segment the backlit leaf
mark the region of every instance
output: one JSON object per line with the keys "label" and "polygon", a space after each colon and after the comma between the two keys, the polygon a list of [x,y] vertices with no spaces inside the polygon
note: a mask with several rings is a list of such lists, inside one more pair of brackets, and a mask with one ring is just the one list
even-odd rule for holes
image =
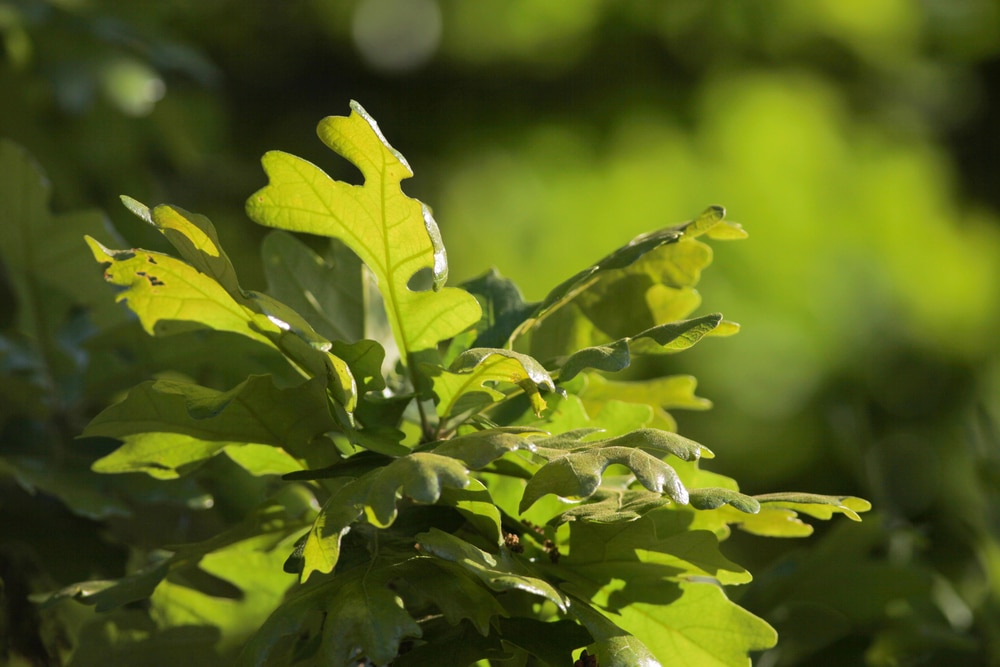
{"label": "backlit leaf", "polygon": [[103,275],[110,284],[126,288],[116,295],[115,301],[126,301],[130,309],[135,312],[147,333],[151,335],[167,335],[205,328],[236,333],[273,347],[270,339],[251,326],[253,314],[236,302],[219,283],[186,263],[161,253],[139,250],[110,250],[89,236],[85,238],[96,261],[108,265]]}
{"label": "backlit leaf", "polygon": [[841,513],[855,521],[861,521],[859,514],[871,510],[871,504],[866,500],[851,496],[835,496],[790,492],[760,495],[754,497],[763,507],[790,509],[817,518],[825,520],[829,519],[836,513]]}
{"label": "backlit leaf", "polygon": [[[275,150],[264,155],[263,163],[270,184],[250,197],[246,205],[249,216],[260,224],[280,229],[336,237],[350,247],[374,273],[383,297],[391,326],[404,359],[476,324],[482,312],[474,297],[459,289],[442,287],[447,277],[447,261],[437,226],[427,206],[404,195],[399,183],[413,174],[405,159],[386,142],[374,120],[355,101],[350,117],[326,117],[317,128],[320,138],[333,150],[353,163],[361,170],[365,185],[357,186],[335,181],[308,161]],[[432,290],[414,291],[409,285],[423,273],[429,273]]]}

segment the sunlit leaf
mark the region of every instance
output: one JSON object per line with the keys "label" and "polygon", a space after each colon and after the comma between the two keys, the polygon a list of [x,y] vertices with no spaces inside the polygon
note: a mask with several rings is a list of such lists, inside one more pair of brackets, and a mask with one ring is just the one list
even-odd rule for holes
{"label": "sunlit leaf", "polygon": [[[357,186],[335,181],[309,162],[275,150],[264,155],[263,162],[270,184],[250,197],[246,205],[249,216],[261,224],[281,229],[335,237],[350,247],[375,274],[398,346],[406,360],[408,355],[431,347],[475,324],[480,319],[480,308],[473,296],[459,289],[442,287],[447,277],[447,261],[437,226],[427,206],[404,195],[399,183],[413,174],[405,159],[386,142],[374,120],[356,103],[352,103],[352,114],[347,117],[327,117],[317,128],[321,139],[333,150],[355,164],[364,175],[364,185]],[[434,290],[414,291],[409,285],[423,273],[429,273]]]}
{"label": "sunlit leaf", "polygon": [[561,381],[569,381],[583,370],[588,368],[608,372],[616,372],[627,368],[631,362],[631,354],[648,354],[677,351],[689,348],[717,327],[722,320],[722,315],[716,313],[689,320],[663,324],[603,346],[591,347],[575,352],[563,361],[557,363],[560,367],[559,377]]}
{"label": "sunlit leaf", "polygon": [[654,511],[631,523],[613,524],[590,522],[573,522],[570,528],[570,555],[559,561],[568,571],[566,576],[575,582],[576,591],[582,591],[584,586],[594,586],[587,595],[615,580],[624,580],[625,586],[616,590],[613,600],[630,597],[643,598],[643,587],[652,587],[662,580],[680,581],[692,577],[708,577],[727,585],[747,583],[751,578],[747,571],[724,557],[719,549],[719,540],[713,533],[702,530],[690,530],[687,518],[675,512]]}
{"label": "sunlit leaf", "polygon": [[[438,397],[437,409],[440,416],[445,418],[463,409],[483,403],[502,399],[506,394],[492,387],[492,383],[516,384],[527,393],[536,414],[540,414],[547,404],[538,391],[543,388],[549,391],[555,391],[553,380],[545,369],[533,358],[510,350],[498,349],[473,348],[460,355],[447,370],[425,366],[425,372],[432,377],[434,394]],[[471,394],[477,395],[476,403],[460,403],[462,397]]]}
{"label": "sunlit leaf", "polygon": [[688,500],[688,493],[671,466],[642,450],[629,447],[606,446],[599,448],[569,454],[551,461],[538,470],[526,486],[519,510],[524,511],[544,495],[551,494],[570,499],[580,499],[590,497],[600,485],[605,468],[613,464],[625,465],[634,473],[638,481],[648,490],[667,495],[676,502],[686,504]]}
{"label": "sunlit leaf", "polygon": [[760,495],[753,497],[760,503],[762,507],[790,509],[817,518],[825,520],[829,519],[836,513],[841,513],[855,521],[861,521],[859,514],[871,510],[871,503],[866,500],[851,496],[835,496],[790,492]]}
{"label": "sunlit leaf", "polygon": [[126,288],[116,295],[116,301],[127,301],[129,308],[137,314],[144,328],[150,335],[165,335],[206,328],[237,333],[269,346],[273,345],[268,338],[250,325],[253,320],[252,313],[236,302],[219,283],[186,263],[161,253],[139,250],[110,250],[89,236],[85,238],[96,260],[107,266],[103,275],[110,284]]}
{"label": "sunlit leaf", "polygon": [[560,358],[585,348],[605,345],[684,318],[700,304],[700,298],[693,288],[699,279],[701,270],[711,262],[711,248],[693,238],[723,221],[724,209],[712,206],[695,221],[641,236],[566,281],[552,291],[532,317],[524,321],[514,333],[515,337],[531,332],[530,353],[540,359]]}
{"label": "sunlit leaf", "polygon": [[[139,316],[148,334],[166,335],[204,327],[238,333],[269,344],[283,353],[292,364],[308,376],[325,378],[332,395],[349,412],[354,410],[358,388],[347,363],[330,352],[331,342],[317,334],[310,324],[290,307],[267,295],[240,288],[232,262],[219,245],[217,233],[209,218],[167,205],[150,208],[126,196],[123,201],[132,212],[158,229],[177,249],[185,261],[140,250],[112,251],[87,238],[95,259],[102,263],[113,262],[105,272],[106,281],[130,288],[118,295]],[[155,270],[142,261],[164,266]],[[192,304],[197,304],[199,309],[191,311]],[[199,315],[209,318],[201,322]]]}

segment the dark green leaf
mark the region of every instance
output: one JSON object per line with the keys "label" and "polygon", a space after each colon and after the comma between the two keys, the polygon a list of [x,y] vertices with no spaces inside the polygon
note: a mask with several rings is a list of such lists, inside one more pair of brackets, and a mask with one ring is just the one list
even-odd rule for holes
{"label": "dark green leaf", "polygon": [[514,331],[539,305],[525,303],[519,290],[512,281],[504,277],[495,269],[491,269],[487,273],[477,278],[461,283],[464,289],[477,297],[483,309],[483,316],[477,328],[478,335],[470,347],[493,348],[505,347],[507,342]]}
{"label": "dark green leaf", "polygon": [[269,376],[252,376],[229,392],[221,392],[189,383],[165,380],[144,383],[133,389],[123,401],[106,409],[91,421],[83,435],[124,439],[126,444],[93,465],[98,472],[122,472],[143,471],[160,478],[176,477],[184,467],[214,455],[227,446],[254,443],[286,448],[296,454],[313,438],[336,427],[327,407],[326,395],[321,380],[313,380],[289,389],[278,389]]}
{"label": "dark green leaf", "polygon": [[581,499],[590,497],[600,486],[604,470],[613,463],[627,466],[643,486],[651,491],[665,494],[679,504],[688,504],[688,493],[673,468],[657,458],[641,450],[629,447],[605,446],[600,448],[574,453],[552,460],[541,468],[527,484],[519,507],[521,512],[525,511],[541,497],[550,493],[568,499]]}
{"label": "dark green leaf", "polygon": [[519,590],[545,598],[564,611],[569,601],[547,581],[534,575],[506,549],[501,549],[497,555],[480,550],[462,539],[436,529],[417,536],[420,551],[444,560],[456,563],[477,577],[489,588],[496,591]]}
{"label": "dark green leaf", "polygon": [[281,231],[273,231],[264,238],[262,252],[269,293],[301,314],[323,336],[332,341],[355,342],[365,338],[365,290],[360,259],[339,241],[332,240],[327,254],[322,257],[292,235]]}
{"label": "dark green leaf", "polygon": [[712,510],[728,504],[742,512],[750,514],[757,514],[761,508],[760,503],[754,498],[729,489],[714,487],[689,490],[689,497],[691,506],[700,510]]}

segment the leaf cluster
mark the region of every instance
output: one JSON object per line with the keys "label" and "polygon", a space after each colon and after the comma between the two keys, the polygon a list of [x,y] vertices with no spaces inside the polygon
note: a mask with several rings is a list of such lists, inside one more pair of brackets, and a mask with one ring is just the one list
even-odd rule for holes
{"label": "leaf cluster", "polygon": [[245,665],[375,665],[568,664],[585,648],[603,667],[669,664],[739,665],[777,641],[772,628],[728,599],[724,587],[748,582],[750,573],[724,557],[718,547],[733,527],[762,536],[802,536],[812,531],[801,515],[827,520],[837,512],[857,521],[869,503],[858,498],[792,493],[746,496],[733,480],[699,467],[712,451],[678,434],[670,409],[705,409],[691,376],[617,377],[640,357],[672,354],[739,328],[716,313],[693,316],[701,301],[695,287],[712,254],[701,238],[724,240],[746,236],[714,206],[690,222],[643,235],[559,284],[540,303],[525,303],[516,287],[494,270],[460,287],[447,286],[447,256],[431,209],[401,191],[412,170],[361,106],[353,102],[350,116],[325,118],[317,128],[321,141],[360,170],[363,184],[340,183],[306,160],[275,150],[262,158],[269,183],[248,199],[247,212],[255,222],[274,229],[262,245],[268,288],[264,293],[243,288],[210,220],[168,204],[151,207],[124,197],[127,208],[162,234],[175,253],[110,248],[90,233],[86,243],[116,293],[146,332],[168,346],[220,336],[255,361],[238,381],[218,387],[178,373],[139,383],[89,422],[84,441],[119,443],[91,464],[97,473],[140,473],[165,485],[199,479],[225,456],[232,477],[266,481],[260,501],[228,526],[202,540],[145,553],[125,577],[73,584],[48,598],[50,607],[69,597],[118,613],[145,599],[160,631],[204,624],[216,629],[215,649]]}

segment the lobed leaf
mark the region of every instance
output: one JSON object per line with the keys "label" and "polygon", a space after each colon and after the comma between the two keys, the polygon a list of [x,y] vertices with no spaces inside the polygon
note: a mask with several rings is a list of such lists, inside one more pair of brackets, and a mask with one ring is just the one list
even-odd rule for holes
{"label": "lobed leaf", "polygon": [[438,501],[444,487],[463,489],[471,482],[466,466],[456,459],[426,452],[418,452],[398,459],[373,473],[365,495],[365,513],[370,523],[381,528],[389,527],[396,518],[396,503],[400,497],[405,496],[421,503],[432,504]]}
{"label": "lobed leaf", "polygon": [[753,497],[765,508],[781,508],[793,510],[819,519],[828,520],[836,513],[841,513],[855,521],[861,521],[859,514],[871,510],[871,503],[866,500],[851,496],[834,496],[792,492],[760,495]]}
{"label": "lobed leaf", "polygon": [[555,436],[534,440],[535,452],[543,458],[552,459],[562,456],[567,452],[580,452],[608,447],[635,448],[661,456],[672,455],[684,461],[694,461],[702,457],[711,458],[715,455],[707,448],[696,442],[674,433],[653,428],[641,428],[632,430],[619,436],[601,440],[588,440],[584,439],[598,430],[585,428],[568,431]]}
{"label": "lobed leaf", "polygon": [[711,207],[697,219],[687,224],[643,235],[566,281],[551,292],[532,317],[524,321],[513,334],[512,339],[531,332],[530,353],[540,359],[559,358],[588,347],[601,346],[685,317],[699,305],[700,298],[693,288],[700,278],[700,271],[711,262],[711,249],[693,238],[723,221],[724,211],[721,207]]}
{"label": "lobed leaf", "polygon": [[[296,363],[310,371],[312,375],[324,375],[326,370],[332,370],[334,377],[340,379],[340,396],[352,395],[355,390],[354,381],[340,357],[328,354],[331,348],[330,340],[317,333],[311,323],[296,310],[272,296],[242,289],[238,283],[234,266],[219,245],[216,229],[206,216],[189,213],[173,206],[156,206],[150,213],[153,224],[168,238],[187,262],[222,285],[233,299],[251,311],[264,316],[277,330],[270,327],[262,327],[271,340]],[[308,306],[311,300],[302,292],[298,292],[300,305]],[[350,353],[352,346],[342,343],[338,349]],[[340,400],[351,410],[353,405],[348,398]],[[363,347],[367,350],[377,344],[370,341]],[[259,318],[253,325],[261,327]],[[133,206],[142,206],[133,200]],[[381,376],[378,368],[374,374]],[[361,266],[355,262],[358,272]]]}
{"label": "lobed leaf", "polygon": [[527,484],[519,508],[522,513],[543,496],[551,494],[570,499],[588,498],[600,487],[604,470],[613,463],[628,467],[644,487],[651,491],[664,494],[680,504],[688,504],[688,491],[681,482],[673,468],[659,459],[639,449],[619,446],[604,446],[599,448],[572,453],[553,460],[539,469]]}
{"label": "lobed leaf", "polygon": [[[375,275],[399,349],[405,361],[414,353],[425,350],[477,323],[482,312],[475,298],[460,289],[443,287],[447,274],[447,260],[436,223],[425,205],[404,195],[399,183],[413,174],[405,159],[385,141],[375,121],[354,101],[349,117],[329,117],[320,122],[317,133],[327,146],[360,168],[365,181],[361,187],[335,181],[308,161],[274,150],[263,157],[263,165],[270,184],[251,196],[246,205],[249,216],[258,223],[275,228],[338,238],[354,251]],[[427,272],[434,291],[414,291],[410,286]]]}
{"label": "lobed leaf", "polygon": [[559,561],[566,570],[565,578],[574,582],[577,591],[585,591],[588,598],[614,580],[623,580],[626,584],[604,603],[605,607],[616,609],[622,598],[643,598],[643,587],[654,587],[663,581],[684,581],[692,577],[711,578],[724,585],[744,584],[751,580],[750,574],[743,568],[724,557],[719,548],[719,539],[709,531],[691,529],[688,516],[672,511],[654,511],[635,521],[623,524],[612,524],[592,522],[577,522],[570,525],[569,555]]}
{"label": "lobed leaf", "polygon": [[614,524],[635,521],[651,511],[663,507],[671,502],[661,494],[639,489],[606,489],[599,489],[585,502],[576,505],[554,517],[551,523],[560,524],[565,522],[578,521],[607,524]]}
{"label": "lobed leaf", "polygon": [[303,545],[301,553],[302,567],[300,574],[300,582],[305,583],[313,572],[331,573],[340,559],[342,537],[350,530],[350,526],[363,515],[363,496],[374,472],[357,480],[343,479],[327,500],[316,517]]}
{"label": "lobed leaf", "polygon": [[419,550],[424,553],[457,564],[481,580],[486,586],[495,591],[520,590],[546,599],[554,604],[561,610],[565,611],[569,600],[547,581],[533,575],[505,549],[501,549],[500,553],[495,555],[481,550],[466,541],[435,528],[417,536]]}
{"label": "lobed leaf", "polygon": [[681,582],[674,585],[675,597],[666,604],[639,591],[633,596],[616,589],[598,596],[598,604],[613,593],[625,597],[616,605],[617,611],[613,617],[616,625],[642,642],[645,647],[663,663],[709,667],[744,667],[750,663],[750,653],[774,647],[778,636],[769,624],[730,601],[720,587],[706,583]]}
{"label": "lobed leaf", "polygon": [[[609,380],[597,373],[585,374],[585,384],[577,392],[587,412],[595,418],[601,418],[604,410],[619,403],[646,406],[652,410],[652,417],[646,425],[667,431],[676,431],[676,422],[667,410],[678,408],[698,410],[711,408],[711,402],[695,395],[696,379],[688,375],[660,377],[647,380],[625,381]],[[703,456],[710,457],[710,453],[703,452]]]}
{"label": "lobed leaf", "polygon": [[252,376],[229,392],[221,392],[190,383],[167,380],[147,382],[134,387],[123,401],[109,407],[96,416],[84,431],[83,437],[100,436],[123,439],[126,444],[94,463],[93,470],[100,472],[113,473],[142,471],[159,478],[175,478],[190,466],[214,455],[226,448],[250,443],[284,448],[299,454],[313,438],[334,428],[336,424],[330,414],[322,381],[312,380],[293,388],[279,389],[269,376]]}
{"label": "lobed leaf", "polygon": [[270,339],[250,324],[254,321],[253,314],[234,300],[218,282],[185,263],[162,253],[139,250],[110,250],[88,235],[86,240],[96,261],[107,266],[104,273],[105,280],[114,285],[126,288],[114,297],[117,302],[126,301],[130,309],[136,314],[147,333],[151,335],[168,335],[199,329],[211,329],[236,333],[266,345],[273,346]]}
{"label": "lobed leaf", "polygon": [[[536,415],[540,415],[547,405],[538,391],[542,388],[555,392],[555,386],[547,371],[534,358],[509,350],[500,349],[472,348],[457,357],[447,370],[424,365],[424,371],[432,380],[434,392],[438,399],[437,410],[442,419],[475,405],[502,399],[506,395],[490,386],[494,383],[515,384],[522,388],[528,396]],[[467,401],[463,403],[461,399],[472,394],[477,396],[472,404]]]}
{"label": "lobed leaf", "polygon": [[622,338],[606,345],[591,347],[576,351],[563,361],[555,363],[559,368],[559,380],[566,382],[572,379],[582,371],[589,368],[606,372],[615,372],[625,369],[631,364],[631,354],[651,354],[678,351],[689,348],[718,327],[722,320],[722,314],[715,313],[688,320],[668,323],[650,328],[631,337]]}
{"label": "lobed leaf", "polygon": [[457,625],[464,619],[469,620],[482,637],[489,636],[493,620],[508,614],[491,591],[478,578],[457,564],[442,559],[421,557],[410,559],[397,566],[397,576],[404,579],[407,587],[433,603],[443,614],[450,624]]}
{"label": "lobed leaf", "polygon": [[730,489],[713,487],[689,490],[690,505],[699,510],[709,510],[716,509],[724,505],[729,505],[742,512],[749,514],[756,514],[760,511],[761,506],[757,499]]}
{"label": "lobed leaf", "polygon": [[525,435],[538,432],[532,430],[527,433],[502,429],[490,429],[455,437],[437,444],[432,451],[436,454],[457,459],[471,470],[479,470],[509,452],[520,450],[535,451],[536,446],[526,439]]}

